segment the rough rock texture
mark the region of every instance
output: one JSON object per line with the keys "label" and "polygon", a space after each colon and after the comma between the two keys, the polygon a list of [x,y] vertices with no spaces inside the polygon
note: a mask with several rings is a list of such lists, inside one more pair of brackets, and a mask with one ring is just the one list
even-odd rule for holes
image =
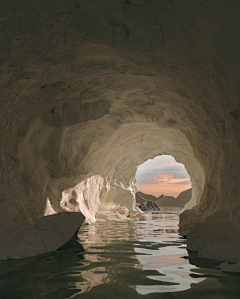
{"label": "rough rock texture", "polygon": [[164,196],[160,198],[159,198],[154,202],[159,206],[179,207],[183,207],[191,200],[192,196],[192,189],[188,189],[180,193],[177,198],[175,198],[171,196]]}
{"label": "rough rock texture", "polygon": [[236,263],[240,261],[239,257],[240,245],[239,230],[235,227],[229,223],[227,216],[223,213],[217,213],[217,215],[213,215],[207,218],[204,223],[199,223],[194,227],[192,231],[188,233],[187,238],[188,239],[187,250],[198,251],[198,257],[203,258],[208,258],[213,260],[224,261],[232,263]]}
{"label": "rough rock texture", "polygon": [[97,212],[95,216],[97,222],[114,221],[125,221],[138,220],[136,221],[147,220],[148,218],[148,216],[146,214],[139,210],[138,209],[129,211],[126,207],[117,207],[107,211],[101,211]]}
{"label": "rough rock texture", "polygon": [[169,154],[185,165],[192,181],[193,195],[180,219],[180,230],[183,235],[191,231],[201,238],[205,237],[202,230],[194,227],[198,223],[204,224],[209,217],[217,217],[218,213],[224,213],[225,222],[239,232],[240,222],[238,212],[240,208],[240,100],[240,36],[239,0],[219,0],[131,1],[113,0],[96,1],[78,0],[60,1],[38,0],[11,0],[0,3],[0,165],[0,223],[12,221],[33,224],[44,215],[48,199],[54,211],[82,211],[89,221],[94,221],[97,208],[102,196],[114,201],[128,203],[130,209],[134,206],[132,185],[137,167],[145,161],[160,154]]}
{"label": "rough rock texture", "polygon": [[0,259],[4,260],[10,258],[22,258],[56,250],[72,238],[74,234],[81,226],[85,218],[81,213],[74,213],[65,212],[52,215],[44,216],[39,219],[35,225],[13,222],[5,223],[0,226]]}

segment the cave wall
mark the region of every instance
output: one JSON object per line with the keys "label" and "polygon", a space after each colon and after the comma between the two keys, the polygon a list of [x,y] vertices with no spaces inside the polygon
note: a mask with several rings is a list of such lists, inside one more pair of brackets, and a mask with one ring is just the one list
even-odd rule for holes
{"label": "cave wall", "polygon": [[[220,212],[226,216],[227,221],[238,230],[240,226],[238,212],[240,205],[239,175],[240,171],[240,115],[239,86],[240,69],[239,48],[239,1],[214,0],[208,1],[166,1],[133,1],[52,1],[11,1],[0,3],[1,30],[0,47],[0,125],[1,131],[0,154],[0,223],[14,221],[34,224],[45,213],[47,198],[56,212],[80,210],[94,220],[94,214],[101,196],[111,189],[117,190],[122,182],[124,188],[130,188],[138,165],[159,154],[169,154],[174,156],[178,162],[184,163],[191,177],[193,185],[193,198],[181,216],[180,231],[184,235],[193,230],[195,225]],[[133,197],[131,193],[122,199],[113,191],[111,199],[133,207]],[[78,193],[79,197],[64,196],[70,190]],[[86,210],[82,205],[85,198],[89,198]],[[92,195],[92,189],[98,190]]]}

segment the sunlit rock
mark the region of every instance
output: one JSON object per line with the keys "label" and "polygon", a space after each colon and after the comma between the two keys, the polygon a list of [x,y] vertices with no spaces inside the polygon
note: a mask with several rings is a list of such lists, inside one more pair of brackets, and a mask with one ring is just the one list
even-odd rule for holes
{"label": "sunlit rock", "polygon": [[116,212],[126,217],[130,216],[129,215],[129,210],[125,207],[120,207],[122,206],[118,207],[117,207],[113,209],[111,209],[111,212],[114,212],[112,213]]}
{"label": "sunlit rock", "polygon": [[97,222],[110,221],[125,221],[138,220],[136,221],[146,220],[148,219],[147,215],[137,208],[134,210],[129,210],[125,207],[123,207],[119,206],[109,210],[110,211],[100,211],[96,213],[96,220]]}
{"label": "sunlit rock", "polygon": [[139,209],[137,210],[133,210],[129,211],[129,217],[134,220],[141,220],[139,221],[147,220],[148,218],[148,216],[143,212]]}
{"label": "sunlit rock", "polygon": [[105,211],[97,212],[96,215],[96,220],[97,222],[114,221],[125,221],[126,219],[126,217],[117,212],[112,212],[111,210],[109,211]]}

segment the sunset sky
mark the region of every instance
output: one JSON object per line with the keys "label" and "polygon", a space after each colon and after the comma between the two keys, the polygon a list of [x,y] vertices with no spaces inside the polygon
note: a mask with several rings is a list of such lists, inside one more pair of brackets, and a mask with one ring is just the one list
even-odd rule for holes
{"label": "sunset sky", "polygon": [[191,188],[191,183],[189,175],[186,170],[184,165],[176,162],[172,156],[162,155],[163,156],[158,156],[151,160],[147,161],[138,167],[136,174],[136,179],[137,181],[136,186],[138,190],[147,194],[151,194],[156,196],[160,196],[162,194],[166,195],[170,195],[176,197],[183,191],[187,189]]}

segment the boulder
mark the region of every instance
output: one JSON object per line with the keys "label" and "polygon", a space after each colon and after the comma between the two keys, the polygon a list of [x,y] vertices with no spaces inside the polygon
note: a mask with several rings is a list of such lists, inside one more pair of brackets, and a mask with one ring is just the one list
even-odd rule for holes
{"label": "boulder", "polygon": [[23,258],[57,250],[59,248],[71,239],[74,234],[80,227],[86,218],[80,212],[63,212],[57,214],[41,217],[35,225],[13,222],[5,223],[0,226],[0,259],[4,260],[12,258]]}
{"label": "boulder", "polygon": [[156,203],[154,203],[150,201],[148,201],[147,204],[147,210],[150,211],[159,211],[160,210]]}
{"label": "boulder", "polygon": [[143,211],[147,211],[147,209],[145,205],[143,204],[141,204],[138,206],[140,210],[141,209]]}

